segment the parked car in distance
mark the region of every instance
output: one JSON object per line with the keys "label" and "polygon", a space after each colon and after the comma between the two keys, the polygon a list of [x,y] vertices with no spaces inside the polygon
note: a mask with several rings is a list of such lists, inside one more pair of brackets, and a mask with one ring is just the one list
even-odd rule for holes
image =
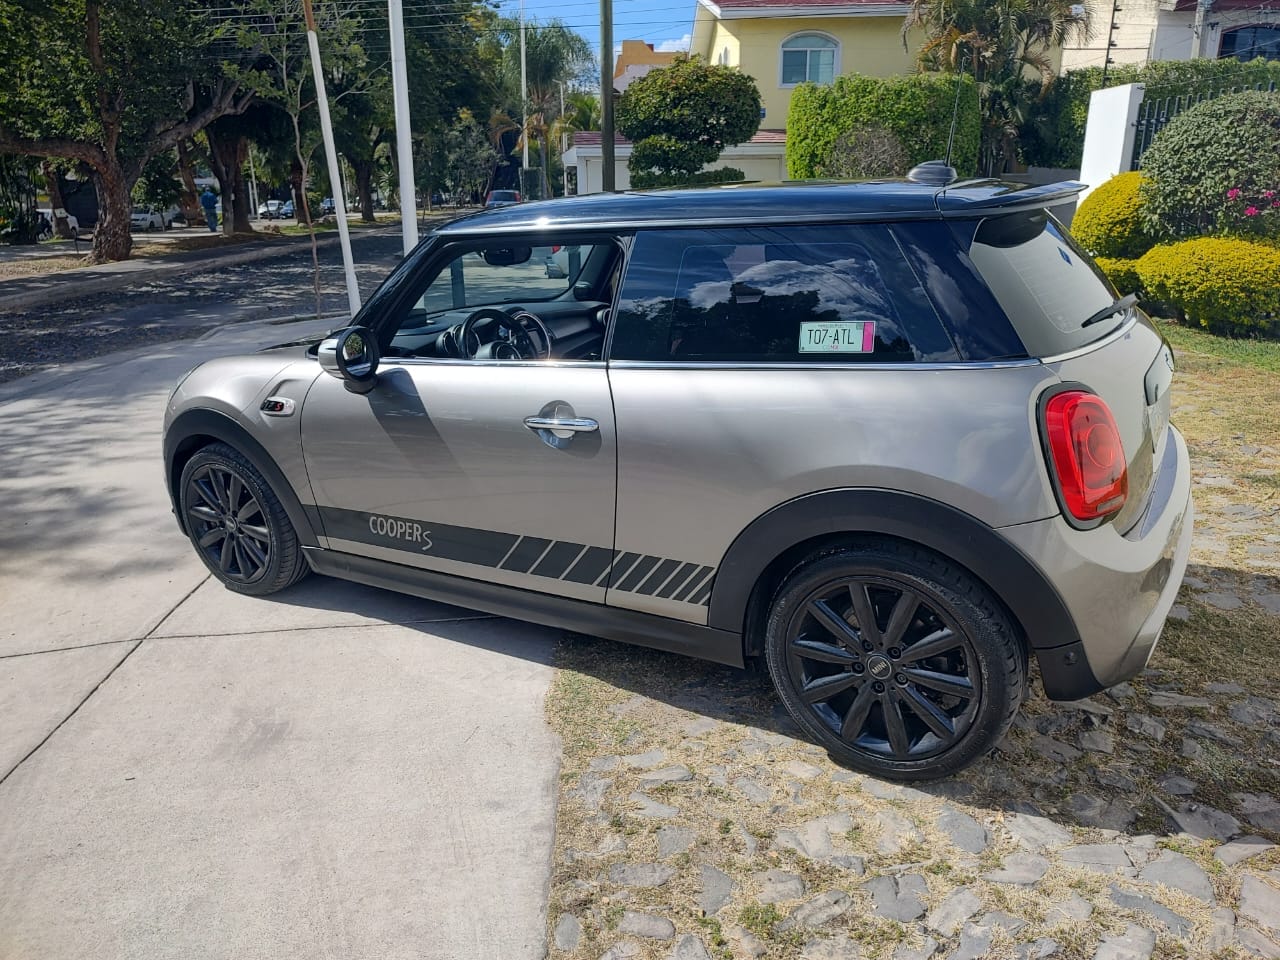
{"label": "parked car in distance", "polygon": [[933,164],[904,180],[609,194],[508,206],[441,225],[403,260],[347,327],[313,341],[205,362],[174,386],[164,420],[165,470],[176,519],[207,568],[232,592],[266,596],[314,572],[736,666],[761,660],[795,723],[840,762],[878,777],[914,781],[950,775],[990,752],[1007,733],[1027,692],[1032,657],[1049,699],[1075,701],[1142,673],[1182,584],[1193,531],[1188,447],[1169,421],[1174,358],[1160,331],[1129,296],[1122,298],[1051,213],[1083,189],[1078,183],[1031,186],[988,180],[956,181],[952,170]]}
{"label": "parked car in distance", "polygon": [[162,231],[168,229],[168,224],[163,213],[152,206],[138,205],[133,207],[131,215],[131,230],[141,230],[147,232],[158,230]]}
{"label": "parked car in distance", "polygon": [[336,210],[336,205],[333,197],[326,197],[320,202],[319,211],[322,216],[335,214]]}
{"label": "parked car in distance", "polygon": [[484,205],[486,209],[491,209],[521,203],[521,197],[519,192],[514,190],[492,190],[486,197]]}
{"label": "parked car in distance", "polygon": [[[68,224],[70,230],[74,236],[78,236],[80,231],[78,219],[73,215],[68,213],[66,217]],[[37,212],[42,213],[52,228],[54,224],[53,210],[50,208],[39,208]]]}
{"label": "parked car in distance", "polygon": [[291,199],[284,202],[280,208],[280,216],[284,218],[290,218],[294,217],[294,201]]}
{"label": "parked car in distance", "polygon": [[267,219],[276,219],[281,217],[282,202],[278,200],[267,200],[259,205],[258,212],[259,217]]}

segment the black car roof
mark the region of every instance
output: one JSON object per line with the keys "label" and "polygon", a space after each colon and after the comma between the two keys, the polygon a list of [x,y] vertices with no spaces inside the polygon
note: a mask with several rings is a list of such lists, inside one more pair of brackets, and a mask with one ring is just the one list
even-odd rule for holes
{"label": "black car roof", "polygon": [[446,235],[537,230],[552,228],[616,228],[632,226],[679,226],[695,224],[839,222],[853,220],[936,218],[940,216],[971,216],[1053,205],[1068,200],[1085,187],[1075,181],[1036,186],[987,179],[958,182],[943,187],[906,180],[847,182],[796,181],[776,184],[728,184],[710,188],[591,194],[525,203],[476,213],[441,226],[437,232]]}

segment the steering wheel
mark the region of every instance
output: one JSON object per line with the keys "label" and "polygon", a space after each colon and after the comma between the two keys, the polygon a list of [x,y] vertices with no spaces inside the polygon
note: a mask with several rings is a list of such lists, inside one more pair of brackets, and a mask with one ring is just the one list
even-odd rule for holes
{"label": "steering wheel", "polygon": [[[454,332],[453,341],[459,356],[475,359],[516,359],[525,360],[548,359],[551,353],[552,336],[545,322],[532,312],[522,309],[510,314],[497,308],[483,307],[470,314]],[[479,344],[475,329],[481,322],[492,322],[511,333],[511,341],[496,340],[484,345]],[[528,324],[534,327],[542,341],[541,350],[533,342]],[[476,345],[473,350],[470,346],[474,341]]]}

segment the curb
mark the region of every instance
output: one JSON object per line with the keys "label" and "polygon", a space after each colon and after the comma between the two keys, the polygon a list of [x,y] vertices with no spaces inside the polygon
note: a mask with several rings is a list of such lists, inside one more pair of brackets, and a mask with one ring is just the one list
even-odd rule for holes
{"label": "curb", "polygon": [[[83,279],[73,283],[74,277],[54,283],[50,289],[0,296],[0,313],[20,311],[64,300],[72,300],[125,287],[136,283],[233,266],[290,255],[309,248],[309,241],[302,237],[300,241],[281,244],[272,243],[265,247],[207,258],[197,258],[166,264],[162,262],[148,269],[128,271]],[[386,236],[391,229],[400,230],[397,226],[366,229],[352,235],[353,243],[364,236]],[[339,237],[335,235],[317,240],[317,250],[338,245]]]}

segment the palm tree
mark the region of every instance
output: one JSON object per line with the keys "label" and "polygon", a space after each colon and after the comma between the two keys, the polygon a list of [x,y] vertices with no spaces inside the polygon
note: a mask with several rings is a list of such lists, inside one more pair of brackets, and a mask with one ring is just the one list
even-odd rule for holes
{"label": "palm tree", "polygon": [[[557,81],[565,83],[588,82],[596,63],[587,40],[556,19],[543,24],[530,20],[525,23],[525,70],[527,78],[527,104],[521,104],[520,92],[521,70],[519,21],[507,18],[499,21],[498,32],[504,44],[501,64],[504,86],[508,93],[508,106],[511,114],[518,118],[527,111],[528,124],[522,135],[538,145],[541,159],[541,176],[544,196],[550,196],[549,169],[549,145],[553,138],[552,126],[560,115],[560,92]],[[489,128],[496,129],[492,118]]]}
{"label": "palm tree", "polygon": [[1046,94],[1055,76],[1052,52],[1070,40],[1085,40],[1091,32],[1090,0],[912,0],[901,31],[905,47],[913,30],[923,30],[925,39],[916,56],[919,69],[972,73],[978,86],[983,121],[982,168],[989,174],[1001,174],[1016,154],[1017,139],[1032,101]]}

